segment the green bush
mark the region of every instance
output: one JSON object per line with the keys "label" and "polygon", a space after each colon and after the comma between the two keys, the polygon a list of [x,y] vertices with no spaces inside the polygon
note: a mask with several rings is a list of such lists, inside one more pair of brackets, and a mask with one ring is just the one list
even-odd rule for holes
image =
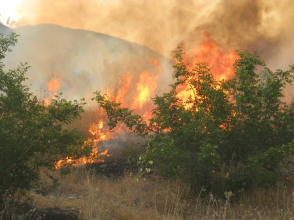
{"label": "green bush", "polygon": [[39,101],[36,96],[29,92],[29,88],[24,83],[25,79],[25,74],[29,67],[25,64],[21,64],[18,68],[12,70],[4,71],[4,65],[2,61],[5,57],[5,54],[10,51],[10,47],[14,45],[17,41],[17,36],[13,33],[5,38],[0,34],[0,120],[0,190],[1,196],[11,195],[18,190],[22,191],[34,188],[43,191],[40,179],[41,172],[47,173],[51,177],[48,172],[55,169],[55,163],[59,160],[67,157],[72,158],[77,158],[84,154],[88,155],[91,150],[91,146],[83,146],[84,142],[84,138],[76,130],[64,129],[64,125],[69,123],[78,117],[83,110],[84,101],[68,101],[57,96],[51,102],[50,106],[45,106],[44,103]]}

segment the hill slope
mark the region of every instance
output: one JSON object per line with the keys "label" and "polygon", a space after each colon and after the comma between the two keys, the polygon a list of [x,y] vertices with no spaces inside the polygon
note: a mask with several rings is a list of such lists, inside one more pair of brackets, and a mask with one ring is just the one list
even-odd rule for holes
{"label": "hill slope", "polygon": [[6,26],[1,23],[0,24],[0,33],[1,33],[5,35],[6,35],[13,31],[14,30]]}
{"label": "hill slope", "polygon": [[[12,48],[13,52],[9,53],[4,62],[7,68],[14,68],[21,62],[27,62],[31,66],[27,76],[29,79],[27,83],[31,85],[32,90],[42,97],[46,97],[50,95],[47,89],[46,82],[52,78],[55,73],[60,83],[60,87],[59,92],[63,92],[64,96],[71,99],[86,98],[91,98],[93,92],[97,90],[106,91],[107,87],[115,89],[119,83],[119,78],[126,74],[134,74],[131,83],[134,90],[140,74],[144,71],[149,71],[150,76],[155,76],[159,71],[158,67],[150,62],[152,60],[157,60],[163,69],[157,84],[162,86],[156,90],[164,91],[163,85],[169,85],[167,81],[171,80],[171,67],[170,60],[143,46],[110,36],[89,31],[71,29],[49,24],[42,24],[44,25],[26,26],[12,30],[20,35],[17,45]],[[10,30],[4,27],[0,27],[0,32],[5,33]]]}

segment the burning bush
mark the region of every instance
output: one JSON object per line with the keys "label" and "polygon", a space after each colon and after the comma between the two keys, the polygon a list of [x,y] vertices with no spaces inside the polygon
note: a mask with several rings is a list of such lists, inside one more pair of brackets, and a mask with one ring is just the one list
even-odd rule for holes
{"label": "burning bush", "polygon": [[[278,70],[274,72],[267,68],[257,54],[246,52],[230,53],[236,60],[231,69],[221,68],[225,72],[230,73],[230,78],[222,77],[222,73],[217,74],[219,81],[214,78],[213,69],[221,69],[216,66],[212,69],[200,59],[192,68],[187,61],[194,60],[186,56],[180,48],[175,54],[176,62],[173,76],[175,81],[171,86],[170,92],[165,93],[161,96],[156,96],[153,100],[155,107],[152,111],[152,115],[147,122],[141,115],[135,114],[127,108],[122,108],[119,102],[110,100],[99,92],[95,93],[95,99],[108,114],[110,128],[114,128],[118,122],[124,122],[129,129],[143,136],[147,135],[149,139],[146,145],[146,153],[141,157],[154,162],[165,176],[181,178],[194,189],[199,189],[203,188],[215,195],[224,195],[224,191],[237,191],[250,188],[254,186],[265,187],[274,184],[279,180],[284,178],[277,168],[280,161],[293,152],[294,118],[294,102],[286,103],[282,101],[286,84],[291,84],[293,80],[294,65],[287,71]],[[217,62],[223,65],[232,62]],[[256,73],[257,68],[261,69],[261,73]]]}
{"label": "burning bush", "polygon": [[[0,66],[0,141],[0,190],[1,196],[11,196],[15,191],[31,189],[33,187],[41,189],[40,176],[40,172],[42,171],[48,174],[49,170],[54,170],[56,162],[63,158],[78,158],[83,155],[89,155],[92,148],[89,144],[84,144],[84,138],[75,129],[64,129],[64,125],[79,117],[85,103],[82,101],[68,101],[58,96],[53,99],[49,105],[39,101],[36,96],[29,92],[29,88],[22,83],[26,80],[25,75],[29,67],[25,64],[21,64],[17,69],[5,72],[3,63],[1,61]],[[6,52],[10,52],[9,48],[17,42],[17,36],[12,33],[6,39],[0,33],[0,59],[4,59]]]}

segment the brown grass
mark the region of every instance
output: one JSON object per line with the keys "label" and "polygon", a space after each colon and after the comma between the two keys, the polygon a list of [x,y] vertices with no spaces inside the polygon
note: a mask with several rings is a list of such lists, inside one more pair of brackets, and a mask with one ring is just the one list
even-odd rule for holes
{"label": "brown grass", "polygon": [[74,169],[72,173],[61,180],[60,185],[56,188],[46,197],[37,194],[33,194],[33,200],[37,208],[52,207],[73,207],[80,210],[80,218],[85,219],[102,219],[107,220],[114,219],[139,220],[160,219],[164,220],[183,219],[293,219],[294,203],[293,193],[293,188],[281,185],[268,189],[256,189],[242,195],[240,201],[236,202],[232,202],[233,195],[228,192],[226,200],[219,200],[210,195],[209,199],[202,199],[200,191],[198,195],[189,195],[190,191],[180,181],[169,181],[153,175],[142,177],[126,175],[127,176],[117,179],[110,179],[96,176],[94,171],[88,171],[84,169]]}

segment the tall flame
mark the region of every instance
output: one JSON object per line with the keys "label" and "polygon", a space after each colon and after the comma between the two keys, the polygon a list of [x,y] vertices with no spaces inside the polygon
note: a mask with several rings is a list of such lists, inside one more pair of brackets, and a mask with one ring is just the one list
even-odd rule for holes
{"label": "tall flame", "polygon": [[159,75],[162,73],[162,69],[159,64],[157,60],[150,60],[151,63],[157,68],[157,72],[156,75],[152,76],[149,71],[145,71],[140,74],[139,80],[136,85],[137,94],[135,95],[134,99],[135,101],[133,105],[133,108],[142,108],[142,107],[148,100],[149,102],[151,98],[154,94],[154,92],[157,87],[157,82]]}
{"label": "tall flame", "polygon": [[[154,94],[157,87],[157,82],[159,77],[162,73],[162,69],[157,60],[151,58],[150,62],[156,69],[156,74],[146,70],[141,72],[136,83],[134,75],[128,73],[118,78],[118,82],[114,91],[112,88],[107,88],[107,92],[108,97],[112,97],[121,103],[122,107],[127,107],[136,111],[136,113],[141,114],[146,120],[151,114],[152,104],[151,99]],[[132,89],[135,88],[135,91]]]}
{"label": "tall flame", "polygon": [[[200,47],[195,50],[193,54],[187,55],[186,59],[188,63],[190,63],[189,67],[192,68],[194,67],[196,63],[207,63],[210,69],[212,74],[216,80],[227,80],[234,76],[234,72],[233,65],[239,56],[235,51],[231,50],[222,50],[219,45],[215,40],[211,38],[208,32],[203,32],[204,39],[200,45]],[[185,85],[178,86],[177,90],[178,94],[177,97],[181,99],[185,104],[185,108],[190,108],[192,103],[187,103],[188,100],[191,99],[193,100],[198,97],[192,90],[190,90],[191,86],[187,84]]]}

